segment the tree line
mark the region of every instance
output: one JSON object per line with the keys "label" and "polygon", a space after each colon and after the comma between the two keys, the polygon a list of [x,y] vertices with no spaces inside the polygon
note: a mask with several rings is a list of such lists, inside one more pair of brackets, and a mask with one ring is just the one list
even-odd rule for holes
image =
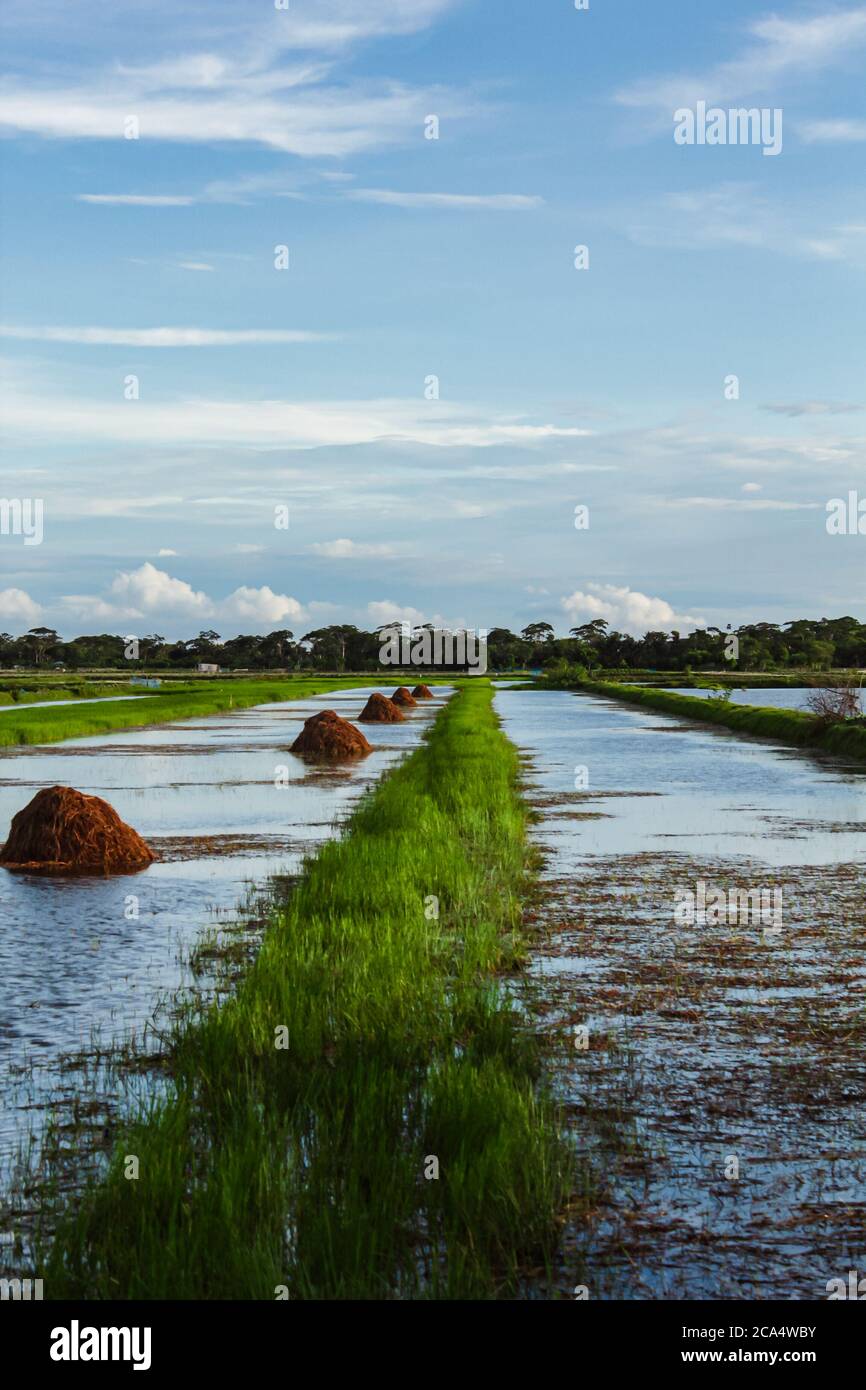
{"label": "tree line", "polygon": [[[866,625],[851,617],[794,620],[783,624],[759,623],[724,629],[712,626],[689,633],[649,631],[639,638],[615,630],[602,618],[572,628],[566,637],[557,637],[551,623],[534,621],[517,633],[501,627],[490,629],[487,640],[488,669],[496,671],[574,667],[666,671],[691,670],[765,670],[795,668],[818,670],[866,666]],[[188,640],[171,641],[156,633],[137,639],[108,634],[80,636],[66,642],[51,628],[37,627],[18,637],[0,632],[0,668],[83,669],[195,670],[199,664],[213,664],[232,671],[302,670],[361,671],[378,669],[383,635],[393,624],[368,632],[346,623],[316,629],[297,638],[291,630],[278,630],[265,635],[241,635],[223,640],[218,632],[207,630]]]}

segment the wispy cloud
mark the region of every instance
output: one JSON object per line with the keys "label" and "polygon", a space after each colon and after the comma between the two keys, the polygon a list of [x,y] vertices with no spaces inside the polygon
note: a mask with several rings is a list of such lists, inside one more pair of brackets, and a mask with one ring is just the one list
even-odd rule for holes
{"label": "wispy cloud", "polygon": [[308,548],[314,553],[324,557],[336,559],[374,558],[390,558],[398,553],[396,547],[387,543],[359,543],[343,537],[332,541],[315,543]]}
{"label": "wispy cloud", "polygon": [[[200,7],[195,7],[198,26],[188,32],[182,6],[174,22],[161,10],[165,33],[150,35],[153,54],[145,61],[107,61],[97,67],[89,52],[71,47],[65,64],[54,63],[38,76],[8,79],[0,92],[0,127],[35,134],[47,139],[113,140],[136,138],[187,143],[246,142],[305,157],[340,156],[391,144],[418,135],[429,110],[454,118],[477,108],[475,101],[441,89],[419,89],[387,79],[339,80],[332,70],[366,39],[419,32],[450,8],[452,0],[334,0],[323,17],[310,18],[299,6],[282,12],[267,4],[256,16],[227,5],[210,5],[205,25]],[[116,34],[114,52],[122,51],[122,38],[141,38],[134,26]],[[104,5],[92,19],[92,32],[102,32]],[[202,32],[210,38],[210,48],[184,51],[184,45],[200,45]],[[302,61],[286,62],[283,54],[309,53]],[[129,135],[129,118],[134,118],[136,134]]]}
{"label": "wispy cloud", "polygon": [[455,194],[432,192],[404,192],[392,190],[362,188],[349,190],[345,196],[352,200],[408,208],[434,208],[456,210],[469,210],[526,211],[543,205],[544,200],[540,197],[532,195],[498,194],[477,195],[473,194]]}
{"label": "wispy cloud", "polygon": [[[713,496],[686,496],[675,498],[658,498],[648,505],[688,510],[696,508],[719,511],[788,511],[815,510],[823,507],[823,503],[790,501],[773,499],[712,497]],[[745,488],[753,489],[755,485],[746,483]]]}
{"label": "wispy cloud", "polygon": [[145,207],[191,206],[196,200],[192,195],[118,194],[85,194],[76,194],[76,201],[98,205],[115,205]]}
{"label": "wispy cloud", "polygon": [[760,408],[769,412],[795,418],[805,416],[812,416],[833,415],[862,411],[865,407],[861,404],[818,400],[806,400],[808,401],[781,403],[771,403],[763,404]]}
{"label": "wispy cloud", "polygon": [[640,245],[673,249],[695,249],[719,247],[751,248],[817,261],[843,261],[864,262],[866,258],[862,228],[852,223],[815,224],[813,210],[806,213],[772,200],[754,183],[729,181],[714,186],[666,194],[645,204],[639,211],[624,209],[621,218],[630,239]]}
{"label": "wispy cloud", "polygon": [[[81,345],[145,347],[156,348],[235,346],[259,344],[322,342],[333,341],[335,335],[296,330],[276,329],[220,330],[213,329],[168,327],[140,329],[96,327],[0,325],[0,337],[6,338]],[[188,263],[182,268],[198,270],[212,270],[210,265]]]}
{"label": "wispy cloud", "polygon": [[698,72],[647,78],[616,92],[615,100],[622,106],[655,111],[659,124],[669,123],[673,112],[680,107],[693,106],[702,99],[710,103],[724,103],[742,100],[766,91],[777,92],[783,80],[821,72],[849,60],[852,54],[866,43],[866,5],[848,9],[839,9],[805,18],[787,18],[772,14],[747,25],[749,38],[746,47],[735,57]]}
{"label": "wispy cloud", "polygon": [[866,121],[850,119],[824,119],[805,122],[799,126],[799,132],[807,143],[858,143],[866,141]]}
{"label": "wispy cloud", "polygon": [[147,443],[210,444],[216,443],[271,444],[300,449],[329,445],[387,442],[414,442],[442,446],[486,447],[501,444],[532,446],[559,439],[585,437],[590,431],[548,423],[528,423],[524,417],[500,416],[483,409],[412,400],[316,401],[196,399],[165,403],[108,403],[104,400],[54,399],[18,392],[3,399],[2,419],[8,431],[37,438],[50,437]]}

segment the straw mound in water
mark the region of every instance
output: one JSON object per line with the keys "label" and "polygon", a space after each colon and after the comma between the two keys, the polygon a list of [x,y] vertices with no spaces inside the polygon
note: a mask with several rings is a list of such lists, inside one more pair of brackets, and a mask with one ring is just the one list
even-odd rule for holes
{"label": "straw mound in water", "polygon": [[371,722],[401,722],[406,718],[396,703],[387,697],[377,692],[371,695],[359,717],[360,721]]}
{"label": "straw mound in water", "polygon": [[13,818],[9,837],[0,855],[0,863],[9,870],[36,873],[100,874],[125,873],[140,870],[154,862],[156,855],[134,829],[127,825],[105,800],[66,787],[56,786],[42,790]]}
{"label": "straw mound in water", "polygon": [[401,705],[406,707],[415,706],[417,702],[409,691],[407,687],[403,686],[396,690],[391,698],[395,704]]}
{"label": "straw mound in water", "polygon": [[411,695],[416,700],[435,698],[432,691],[426,684],[419,684],[412,690]]}
{"label": "straw mound in water", "polygon": [[324,710],[306,720],[303,729],[291,746],[291,752],[321,759],[338,760],[364,756],[372,751],[372,746],[360,730],[332,710]]}

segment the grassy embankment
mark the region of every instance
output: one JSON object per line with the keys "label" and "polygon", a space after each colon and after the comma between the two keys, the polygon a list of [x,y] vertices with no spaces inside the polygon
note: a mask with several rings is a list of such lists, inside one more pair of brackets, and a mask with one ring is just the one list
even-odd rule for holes
{"label": "grassy embankment", "polygon": [[166,692],[135,689],[142,699],[133,701],[101,701],[97,704],[49,708],[9,708],[0,713],[0,746],[56,742],[71,738],[94,736],[112,731],[196,718],[233,709],[243,709],[269,702],[287,701],[333,690],[349,689],[375,683],[375,672],[370,678],[262,678],[245,681],[196,683]]}
{"label": "grassy embankment", "polygon": [[636,682],[664,688],[711,688],[719,686],[734,689],[787,688],[810,688],[823,685],[830,679],[859,677],[859,672],[838,671],[833,673],[807,670],[769,672],[726,670],[717,672],[683,671],[661,671],[618,669],[604,670],[603,680],[627,685]]}
{"label": "grassy embankment", "polygon": [[[345,838],[325,845],[272,921],[257,958],[230,1001],[177,1031],[171,1061],[173,1094],[121,1137],[105,1180],[86,1193],[79,1211],[63,1220],[43,1269],[47,1297],[273,1299],[280,1285],[294,1298],[493,1297],[513,1290],[524,1262],[541,1263],[556,1245],[557,1215],[571,1192],[572,1166],[549,1102],[537,1093],[537,1044],[508,983],[497,978],[521,960],[520,899],[527,870],[526,811],[518,793],[519,755],[498,728],[489,685],[469,683],[441,713],[422,746],[371,791],[350,820]],[[125,1154],[139,1158],[138,1180],[124,1177]]]}
{"label": "grassy embankment", "polygon": [[833,753],[866,760],[866,722],[854,721],[827,726],[807,712],[751,705],[737,705],[725,700],[681,695],[665,690],[608,682],[584,681],[569,688],[609,697],[708,724],[721,725],[740,733],[821,749]]}

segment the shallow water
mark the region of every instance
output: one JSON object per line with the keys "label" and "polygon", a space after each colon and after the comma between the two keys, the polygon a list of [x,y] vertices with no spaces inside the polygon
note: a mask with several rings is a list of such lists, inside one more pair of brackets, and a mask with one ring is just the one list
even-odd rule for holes
{"label": "shallow water", "polygon": [[866,858],[866,768],[861,764],[846,764],[829,756],[747,738],[723,728],[701,726],[676,717],[588,695],[556,691],[512,691],[500,689],[496,705],[515,744],[534,753],[534,773],[545,793],[566,795],[585,789],[570,811],[600,817],[582,823],[578,839],[567,822],[549,829],[560,841],[564,870],[574,867],[587,856],[663,850],[733,857],[756,856],[768,865],[842,863]]}
{"label": "shallow water", "polygon": [[26,701],[0,706],[0,714],[15,711],[20,712],[33,709],[48,708],[87,704],[92,705],[97,703],[129,701],[142,699],[149,697],[134,695],[115,695],[62,700]]}
{"label": "shallow water", "polygon": [[105,1045],[141,1041],[161,1002],[191,983],[185,959],[210,927],[232,919],[252,886],[264,887],[269,875],[296,873],[304,854],[335,832],[359,795],[415,745],[448,692],[440,686],[435,700],[420,704],[401,725],[362,725],[375,751],[365,759],[333,768],[310,765],[287,751],[306,717],[325,707],[354,719],[375,687],[362,687],[162,726],[67,741],[61,744],[0,749],[0,844],[6,839],[10,819],[42,787],[61,783],[106,798],[162,858],[142,873],[106,879],[41,877],[0,871],[0,1143],[0,1172],[26,1130],[38,1131],[43,1107],[56,1091],[67,1055],[90,1048],[96,1037]]}
{"label": "shallow water", "polygon": [[[805,688],[778,687],[772,688],[730,689],[731,701],[735,704],[798,710],[807,709],[806,701],[811,691]],[[697,688],[675,688],[671,692],[701,698],[710,698],[717,694],[713,691]]]}
{"label": "shallow water", "polygon": [[[506,732],[528,755],[528,789],[542,819],[533,832],[545,854],[541,902],[527,917],[540,934],[531,962],[551,1078],[569,1116],[578,1151],[597,1174],[598,1194],[592,1217],[567,1224],[555,1293],[566,1298],[582,1282],[592,1298],[826,1299],[826,1283],[861,1262],[866,1236],[866,910],[863,892],[864,769],[827,757],[773,745],[582,694],[500,690],[495,700]],[[780,929],[740,917],[703,924],[675,920],[676,889],[694,890],[700,881],[726,889],[764,886],[781,892]],[[588,787],[575,789],[575,769],[585,769]],[[573,1029],[587,1028],[586,1046],[577,1046]]]}

